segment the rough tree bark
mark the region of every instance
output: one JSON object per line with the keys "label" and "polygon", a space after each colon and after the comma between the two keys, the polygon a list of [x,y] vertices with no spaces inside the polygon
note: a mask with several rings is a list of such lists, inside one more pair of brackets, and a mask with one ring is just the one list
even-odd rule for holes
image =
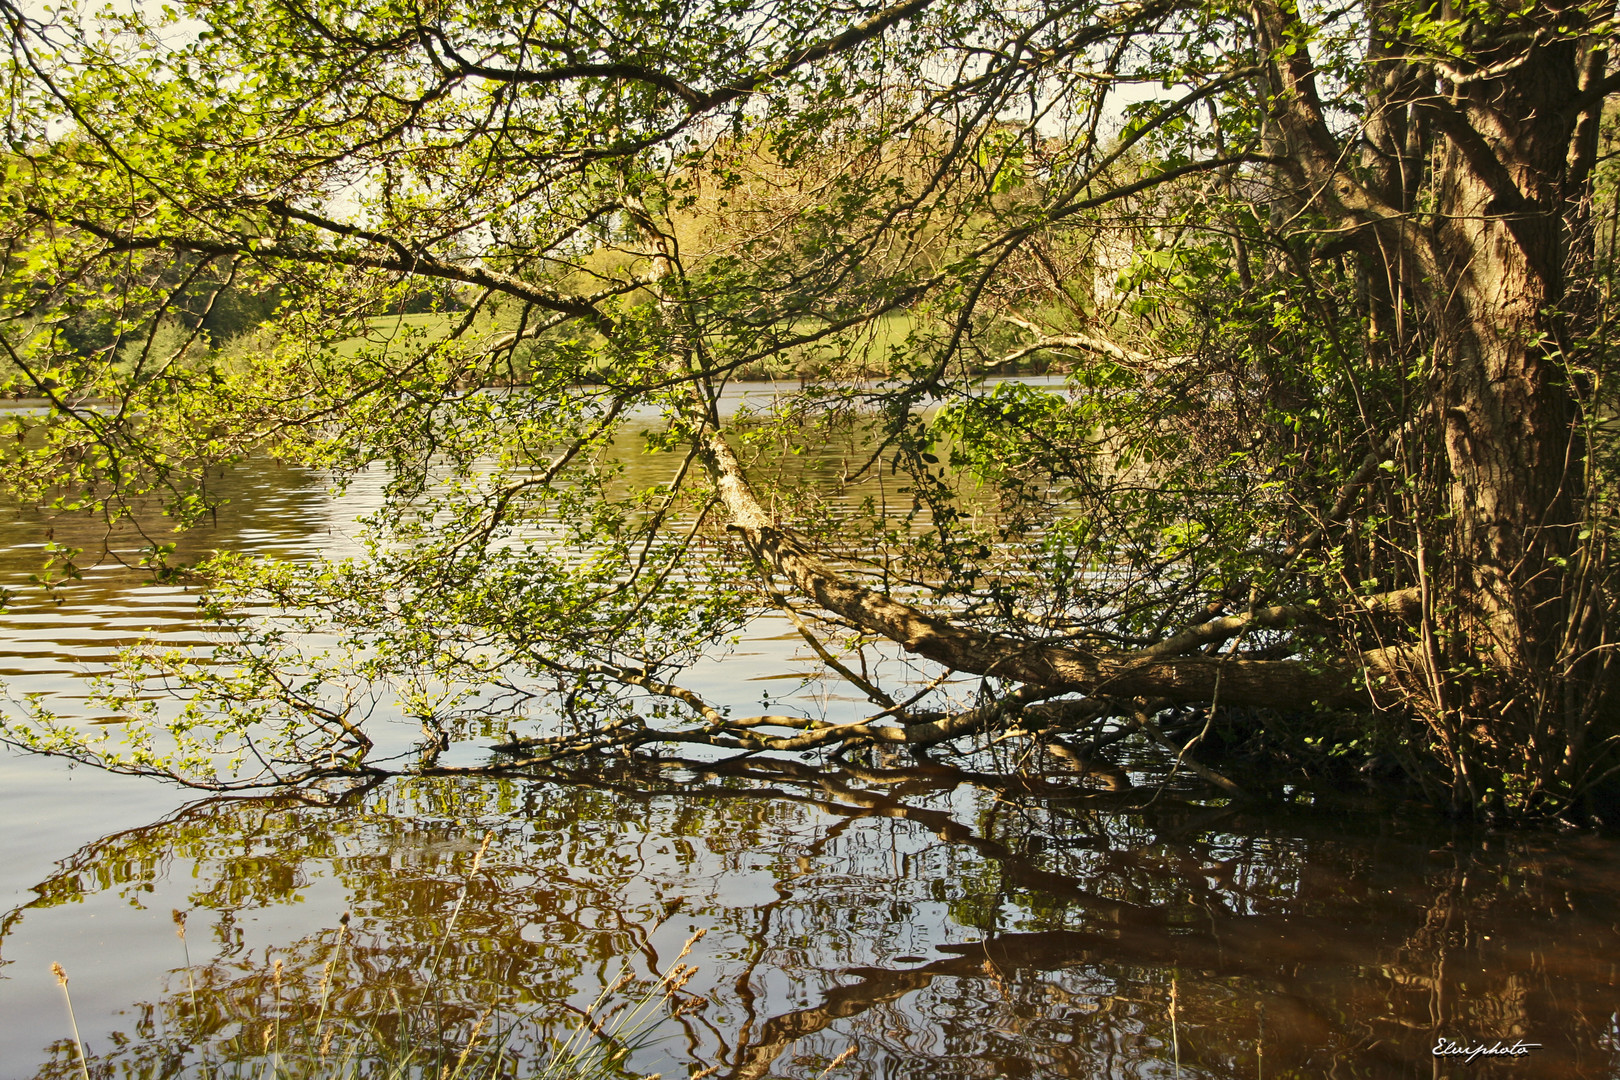
{"label": "rough tree bark", "polygon": [[[1571,290],[1570,267],[1591,269],[1593,253],[1589,217],[1599,115],[1608,85],[1597,13],[1577,3],[1451,14],[1468,62],[1440,60],[1409,36],[1402,4],[1371,5],[1371,83],[1360,168],[1328,126],[1304,22],[1292,0],[1264,0],[1255,6],[1257,36],[1272,58],[1271,116],[1286,163],[1279,169],[1298,206],[1325,215],[1330,232],[1349,234],[1366,268],[1371,348],[1429,363],[1432,399],[1413,408],[1417,429],[1437,435],[1444,498],[1415,529],[1420,606],[1413,636],[1385,652],[1390,672],[1431,725],[1453,768],[1454,798],[1480,805],[1510,755],[1525,754],[1540,783],[1576,787],[1601,765],[1586,754],[1590,733],[1613,723],[1608,628],[1600,587],[1582,559],[1580,524],[1589,493],[1581,400],[1575,384],[1586,303]],[[1431,212],[1417,209],[1426,188]]]}

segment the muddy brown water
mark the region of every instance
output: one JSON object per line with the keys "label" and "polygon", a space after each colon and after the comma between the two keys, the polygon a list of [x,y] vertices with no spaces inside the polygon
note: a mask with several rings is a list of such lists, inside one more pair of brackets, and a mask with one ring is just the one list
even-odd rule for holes
{"label": "muddy brown water", "polygon": [[[1008,746],[948,764],[897,757],[862,767],[776,759],[635,761],[501,779],[399,778],[288,795],[208,799],[31,757],[0,754],[0,1079],[82,1075],[63,994],[49,966],[63,965],[91,1077],[383,1075],[538,1075],[588,1011],[609,1034],[676,962],[696,968],[669,1001],[652,996],[611,1075],[751,1077],[1620,1077],[1620,843],[1610,836],[1452,828],[1425,807],[1352,792],[1300,793],[1288,805],[1233,807],[1192,785],[1153,786],[1143,759],[1105,776],[1032,760],[1011,780]],[[7,693],[38,694],[68,716],[118,646],[148,634],[177,645],[206,645],[193,595],[105,561],[53,602],[25,598],[0,617]],[[181,543],[302,557],[351,551],[354,517],[377,504],[374,479],[333,497],[320,477],[258,462],[231,475],[232,499],[216,526]],[[839,713],[859,706],[822,678],[786,625],[761,619],[737,645],[704,661],[690,681],[717,700]],[[0,576],[14,583],[34,570],[46,535],[95,551],[93,531],[14,512],[0,524]],[[1519,1055],[1467,1059],[1462,1050],[1515,1047]]]}

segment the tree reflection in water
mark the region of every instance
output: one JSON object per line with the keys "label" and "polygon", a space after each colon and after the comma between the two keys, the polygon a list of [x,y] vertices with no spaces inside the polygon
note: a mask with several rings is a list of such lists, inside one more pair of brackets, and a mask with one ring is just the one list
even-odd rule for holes
{"label": "tree reflection in water", "polygon": [[[110,891],[138,903],[154,882],[192,874],[189,969],[177,967],[124,1031],[91,1037],[91,1076],[257,1075],[285,1034],[320,1026],[331,1056],[363,1071],[402,1045],[416,1047],[424,1076],[453,1061],[481,1019],[480,1046],[506,1048],[506,1075],[532,1075],[601,989],[627,968],[638,980],[619,995],[650,985],[695,930],[706,929],[685,1004],[662,1012],[655,1040],[628,1057],[624,1074],[816,1077],[842,1052],[857,1047],[836,1075],[900,1077],[1124,1077],[1174,1074],[1192,1077],[1487,1075],[1600,1076],[1620,1068],[1614,1037],[1620,933],[1608,917],[1620,872],[1598,839],[1422,833],[1393,826],[1388,808],[1367,808],[1364,837],[1312,809],[1243,810],[1090,783],[1072,773],[1014,780],[939,766],[832,770],[755,758],[723,765],[675,761],[495,781],[447,777],[381,780],[339,792],[199,802],[158,823],[111,836],[78,852],[0,925],[0,949],[34,912]],[[353,916],[269,941],[254,914],[277,909],[284,920],[316,879],[335,882]],[[1465,1043],[1521,1038],[1545,1047],[1511,1063],[1437,1061],[1430,1053],[1440,1035]],[[65,1039],[42,1049],[37,1076],[77,1075],[75,1050]],[[471,866],[486,829],[494,840],[474,873]]]}

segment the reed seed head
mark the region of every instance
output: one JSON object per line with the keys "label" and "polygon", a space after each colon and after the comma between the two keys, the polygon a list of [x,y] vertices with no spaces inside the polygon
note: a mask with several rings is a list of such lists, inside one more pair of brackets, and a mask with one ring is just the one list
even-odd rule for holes
{"label": "reed seed head", "polygon": [[693,947],[700,939],[706,935],[707,928],[698,928],[686,942],[681,951],[676,958],[676,962],[684,959],[691,951]]}
{"label": "reed seed head", "polygon": [[51,965],[51,970],[54,975],[61,986],[66,987],[68,981],[68,977],[65,971],[59,963],[53,962]]}
{"label": "reed seed head", "polygon": [[855,1055],[858,1049],[858,1044],[851,1044],[848,1048],[835,1057],[817,1079],[824,1078]]}
{"label": "reed seed head", "polygon": [[469,873],[476,873],[486,853],[495,837],[495,832],[489,829],[484,836],[481,844],[473,859]]}

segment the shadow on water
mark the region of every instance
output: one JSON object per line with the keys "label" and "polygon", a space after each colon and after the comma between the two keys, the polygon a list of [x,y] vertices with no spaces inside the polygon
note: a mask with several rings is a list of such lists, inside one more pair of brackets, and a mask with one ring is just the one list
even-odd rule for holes
{"label": "shadow on water", "polygon": [[[122,1027],[89,1040],[91,1076],[217,1076],[226,1064],[256,1076],[282,1032],[309,1028],[319,1003],[328,1052],[358,1069],[403,1040],[453,1056],[477,1027],[507,1049],[506,1075],[532,1075],[603,987],[627,971],[646,987],[700,928],[694,977],[679,1008],[663,1010],[655,1039],[625,1060],[624,1075],[813,1078],[853,1046],[837,1075],[878,1077],[1201,1077],[1612,1076],[1620,1065],[1616,1044],[1619,861],[1600,838],[1441,832],[1401,824],[1390,807],[1366,805],[1361,828],[1310,808],[1262,811],[1204,805],[1171,792],[1107,791],[1070,772],[1010,780],[930,763],[863,769],[754,758],[717,765],[667,759],[500,780],[396,779],[333,793],[205,801],[80,849],[0,923],[0,952],[52,909],[171,905],[189,912],[188,966],[176,941],[158,993],[126,1010]],[[1458,1064],[1431,1054],[1441,1036],[1465,1045],[1517,1039],[1544,1045],[1513,1062]],[[11,1061],[8,1075],[77,1076],[72,1041],[42,1039],[34,1072]],[[43,1008],[35,1031],[65,1029]],[[330,915],[293,910],[318,899]]]}

